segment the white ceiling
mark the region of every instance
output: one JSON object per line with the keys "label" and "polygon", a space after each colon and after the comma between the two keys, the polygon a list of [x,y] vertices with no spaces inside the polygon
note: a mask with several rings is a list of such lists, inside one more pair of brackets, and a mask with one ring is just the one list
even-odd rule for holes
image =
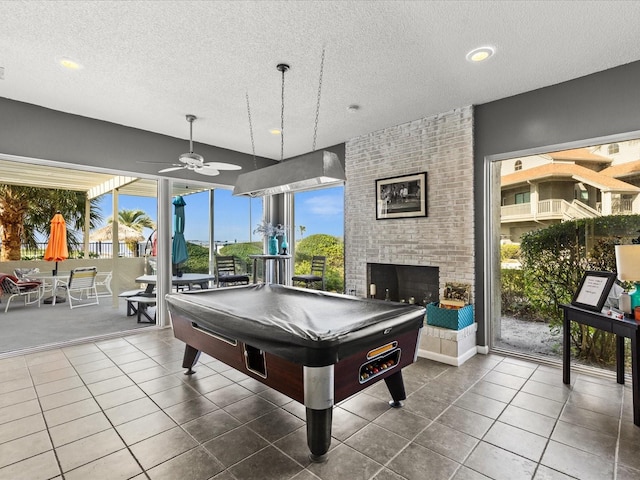
{"label": "white ceiling", "polygon": [[[280,125],[281,77],[275,66],[282,61],[292,65],[285,78],[285,159],[312,150],[321,53],[326,48],[317,144],[320,149],[366,133],[471,104],[480,104],[571,79],[640,59],[640,2],[636,1],[134,1],[0,1],[0,63],[5,77],[0,82],[0,96],[185,139],[189,138],[185,113],[197,115],[193,140],[247,153],[252,153],[245,95],[249,93],[257,156],[280,159],[280,138],[267,131]],[[494,45],[497,55],[480,65],[465,61],[467,51],[482,45]],[[58,57],[70,57],[85,66],[81,71],[67,71],[55,64]],[[356,114],[346,111],[350,103],[361,106]]]}

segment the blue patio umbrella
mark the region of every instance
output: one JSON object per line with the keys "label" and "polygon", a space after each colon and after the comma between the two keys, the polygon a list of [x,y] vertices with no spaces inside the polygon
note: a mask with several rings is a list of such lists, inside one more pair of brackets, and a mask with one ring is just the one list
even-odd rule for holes
{"label": "blue patio umbrella", "polygon": [[188,258],[188,254],[186,242],[184,235],[185,217],[184,206],[187,204],[181,196],[176,196],[172,202],[175,207],[174,214],[174,233],[172,247],[172,260],[175,265],[185,262]]}

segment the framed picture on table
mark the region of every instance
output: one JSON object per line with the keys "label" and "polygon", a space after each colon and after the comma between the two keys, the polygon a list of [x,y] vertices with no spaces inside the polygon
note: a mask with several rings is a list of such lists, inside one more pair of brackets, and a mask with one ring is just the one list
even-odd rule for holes
{"label": "framed picture on table", "polygon": [[578,288],[573,297],[571,304],[580,308],[600,312],[604,305],[616,277],[615,273],[604,271],[586,271],[582,278]]}
{"label": "framed picture on table", "polygon": [[421,217],[427,217],[427,172],[418,173],[376,180],[376,220],[385,219]]}

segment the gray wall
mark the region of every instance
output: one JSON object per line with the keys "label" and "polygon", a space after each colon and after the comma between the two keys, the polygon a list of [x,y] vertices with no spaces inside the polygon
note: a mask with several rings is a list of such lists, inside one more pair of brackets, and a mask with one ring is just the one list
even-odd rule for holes
{"label": "gray wall", "polygon": [[[476,246],[476,252],[487,252],[482,228],[489,223],[481,207],[485,197],[484,172],[486,157],[524,150],[537,149],[541,152],[550,150],[545,147],[572,142],[590,144],[587,140],[605,136],[640,131],[640,61],[516,96],[477,106],[475,110],[474,154]],[[479,324],[478,343],[484,344],[486,331],[483,317],[484,303],[483,277],[484,273],[483,255],[476,255],[476,312]]]}
{"label": "gray wall", "polygon": [[[176,162],[180,154],[188,151],[188,129],[185,121],[185,140],[89,118],[57,111],[0,97],[0,154],[6,154],[137,173],[155,175],[164,166],[138,162]],[[243,167],[242,171],[223,171],[219,176],[211,177],[180,171],[161,176],[206,182],[222,185],[234,185],[237,175],[243,171],[254,170],[253,156],[233,151],[194,142],[194,151],[204,156],[205,160],[234,163]],[[275,161],[258,157],[256,161],[258,168],[270,165]]]}

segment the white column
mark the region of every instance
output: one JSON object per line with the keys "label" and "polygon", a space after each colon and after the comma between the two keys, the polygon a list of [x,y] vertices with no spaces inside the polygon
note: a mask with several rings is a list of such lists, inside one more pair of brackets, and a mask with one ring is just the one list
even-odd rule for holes
{"label": "white column", "polygon": [[211,275],[215,270],[215,255],[214,214],[214,189],[210,189],[208,193],[209,195],[209,274]]}
{"label": "white column", "polygon": [[531,213],[535,219],[537,217],[538,209],[539,196],[538,185],[537,183],[530,183],[530,203]]}
{"label": "white column", "polygon": [[164,298],[166,294],[171,292],[171,279],[172,275],[171,254],[171,229],[172,227],[171,214],[172,205],[171,200],[172,182],[167,179],[162,179],[158,181],[158,218],[157,227],[158,231],[157,266],[157,283],[156,287],[157,305],[157,317],[156,322],[158,326],[165,326],[169,324],[168,315]]}
{"label": "white column", "polygon": [[[119,214],[119,193],[118,189],[112,189],[112,210],[113,214],[112,229],[112,272],[118,272],[119,270],[118,266],[119,260],[119,238],[118,234]],[[119,291],[119,284],[118,275],[116,274],[113,279],[112,289],[115,293]],[[112,296],[112,304],[116,309],[119,303],[117,295]]]}
{"label": "white column", "polygon": [[286,261],[284,271],[284,278],[280,281],[285,285],[291,285],[291,278],[293,275],[293,263],[295,250],[294,245],[294,193],[288,192],[283,194],[283,201],[284,207],[283,218],[288,246],[288,252],[291,257],[290,261]]}
{"label": "white column", "polygon": [[601,214],[604,216],[612,214],[612,194],[609,190],[608,192],[602,191],[601,194]]}
{"label": "white column", "polygon": [[640,213],[640,194],[636,194],[633,198],[632,203],[632,214],[636,214]]}

